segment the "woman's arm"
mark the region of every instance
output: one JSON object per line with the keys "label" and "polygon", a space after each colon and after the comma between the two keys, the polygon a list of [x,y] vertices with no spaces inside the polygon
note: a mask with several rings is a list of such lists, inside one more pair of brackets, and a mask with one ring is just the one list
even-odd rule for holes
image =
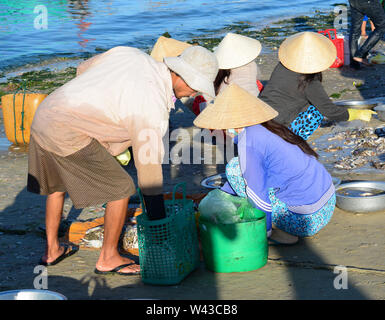
{"label": "woman's arm", "polygon": [[361,29],[361,36],[367,36],[366,33],[366,26],[367,22],[365,20],[362,22]]}
{"label": "woman's arm", "polygon": [[305,89],[305,94],[308,101],[319,110],[321,114],[331,120],[342,121],[347,121],[349,117],[348,111],[344,108],[335,105],[329,97],[322,85],[320,81],[314,80],[309,83]]}

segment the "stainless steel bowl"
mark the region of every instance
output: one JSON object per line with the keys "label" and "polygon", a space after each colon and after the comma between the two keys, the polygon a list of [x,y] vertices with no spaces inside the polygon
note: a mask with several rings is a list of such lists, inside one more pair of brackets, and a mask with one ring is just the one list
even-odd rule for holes
{"label": "stainless steel bowl", "polygon": [[341,179],[336,177],[332,177],[332,181],[334,185],[335,189],[336,188],[341,184]]}
{"label": "stainless steel bowl", "polygon": [[368,109],[372,110],[373,108],[377,106],[377,104],[379,103],[368,100],[345,100],[341,101],[337,101],[333,103],[336,104],[338,106],[349,108],[360,109]]}
{"label": "stainless steel bowl", "polygon": [[380,104],[382,105],[378,105],[374,108],[374,111],[378,112],[377,113],[377,115],[379,119],[380,120],[385,122],[385,104]]}
{"label": "stainless steel bowl", "polygon": [[[220,188],[223,186],[226,180],[226,175],[225,173],[222,173],[207,177],[201,181],[201,186],[211,189]],[[332,178],[333,183],[336,189],[341,183],[341,179],[336,177],[332,177]]]}
{"label": "stainless steel bowl", "polygon": [[355,212],[373,212],[378,211],[385,210],[385,182],[379,181],[356,181],[352,182],[341,183],[336,189],[336,205],[341,209],[346,211]]}
{"label": "stainless steel bowl", "polygon": [[218,174],[207,177],[201,181],[201,186],[211,189],[221,188],[224,184],[226,179],[226,175],[225,173],[221,173],[219,174]]}
{"label": "stainless steel bowl", "polygon": [[67,298],[59,293],[47,290],[25,289],[21,290],[13,290],[0,292],[0,300],[67,300]]}

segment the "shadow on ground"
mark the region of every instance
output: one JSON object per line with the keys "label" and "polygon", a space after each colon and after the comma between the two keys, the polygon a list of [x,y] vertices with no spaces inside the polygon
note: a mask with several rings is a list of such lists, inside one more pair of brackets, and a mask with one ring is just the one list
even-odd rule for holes
{"label": "shadow on ground", "polygon": [[[86,274],[73,274],[79,276],[78,280],[71,276],[54,275],[49,277],[49,289],[63,294],[69,299],[106,299],[117,300],[140,299],[179,300],[247,300],[274,299],[293,299],[304,300],[331,299],[335,300],[344,299],[362,300],[368,298],[349,278],[346,283],[347,289],[341,288],[346,284],[337,276],[341,276],[341,272],[333,273],[333,267],[325,262],[319,254],[309,246],[311,239],[301,239],[297,245],[290,247],[275,247],[275,253],[281,253],[281,259],[269,259],[267,265],[255,271],[240,273],[214,273],[206,269],[203,262],[198,269],[193,272],[178,285],[170,286],[153,286],[142,283],[140,277],[112,276],[102,276],[96,275],[92,272],[93,266],[87,266],[89,270]],[[293,254],[300,254],[305,260],[292,259],[288,258]]]}

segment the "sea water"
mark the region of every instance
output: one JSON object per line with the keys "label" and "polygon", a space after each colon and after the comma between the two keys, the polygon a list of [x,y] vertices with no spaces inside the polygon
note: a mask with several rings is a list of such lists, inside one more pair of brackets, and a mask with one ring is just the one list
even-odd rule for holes
{"label": "sea water", "polygon": [[[313,13],[317,10],[327,10],[332,11],[335,1],[329,0],[258,0],[254,1],[238,0],[165,0],[161,1],[139,0],[16,0],[0,0],[0,77],[2,71],[32,63],[55,58],[55,63],[62,57],[84,57],[120,45],[134,46],[140,48],[151,48],[159,36],[167,32],[174,38],[184,41],[207,34],[214,34],[218,37],[225,35],[229,30],[225,27],[235,23],[245,22],[256,28],[270,25],[274,20]],[[348,4],[347,0],[338,2]]]}

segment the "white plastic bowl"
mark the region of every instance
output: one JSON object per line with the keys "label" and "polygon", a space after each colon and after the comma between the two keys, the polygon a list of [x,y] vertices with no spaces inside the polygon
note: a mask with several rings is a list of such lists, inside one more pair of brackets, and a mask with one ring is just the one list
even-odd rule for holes
{"label": "white plastic bowl", "polygon": [[218,174],[207,177],[201,181],[201,186],[211,189],[214,189],[221,188],[225,182],[226,177],[226,173],[221,173],[219,174]]}

